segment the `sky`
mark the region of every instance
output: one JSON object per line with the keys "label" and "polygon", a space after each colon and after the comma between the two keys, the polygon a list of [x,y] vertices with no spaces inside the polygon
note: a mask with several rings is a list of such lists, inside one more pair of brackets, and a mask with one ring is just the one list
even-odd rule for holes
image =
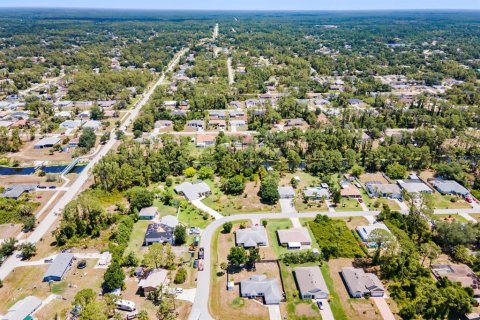
{"label": "sky", "polygon": [[133,0],[72,0],[68,1],[62,0],[0,0],[0,7],[71,7],[94,8],[118,8],[141,9],[188,9],[211,10],[382,10],[405,9],[480,9],[480,0],[239,0]]}

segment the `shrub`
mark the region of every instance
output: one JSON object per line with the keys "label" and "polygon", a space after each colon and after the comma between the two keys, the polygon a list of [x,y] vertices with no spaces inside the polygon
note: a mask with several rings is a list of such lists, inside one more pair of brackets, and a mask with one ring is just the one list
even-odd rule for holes
{"label": "shrub", "polygon": [[175,276],[174,281],[175,284],[181,284],[185,282],[186,280],[187,274],[186,270],[182,267],[180,268],[179,268]]}

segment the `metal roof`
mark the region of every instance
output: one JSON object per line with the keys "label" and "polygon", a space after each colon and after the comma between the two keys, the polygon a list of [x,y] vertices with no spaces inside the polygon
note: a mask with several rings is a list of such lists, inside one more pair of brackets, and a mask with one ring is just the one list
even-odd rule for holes
{"label": "metal roof", "polygon": [[44,279],[50,277],[55,277],[62,278],[64,274],[70,265],[74,257],[75,256],[71,253],[59,253],[44,275]]}
{"label": "metal roof", "polygon": [[34,296],[27,296],[27,297],[15,303],[1,319],[4,320],[24,320],[42,305],[42,300]]}

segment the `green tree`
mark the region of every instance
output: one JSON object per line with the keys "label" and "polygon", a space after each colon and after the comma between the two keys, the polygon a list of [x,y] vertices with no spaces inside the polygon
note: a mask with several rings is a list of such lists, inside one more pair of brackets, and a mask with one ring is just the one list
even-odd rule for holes
{"label": "green tree", "polygon": [[93,120],[102,120],[104,117],[104,113],[103,109],[99,106],[97,105],[93,105],[90,109],[90,118]]}
{"label": "green tree", "polygon": [[89,304],[95,301],[97,295],[92,289],[88,288],[87,289],[83,289],[76,293],[73,303],[74,306],[77,305],[81,306],[83,308]]}
{"label": "green tree", "polygon": [[154,197],[152,192],[147,189],[143,187],[134,187],[127,191],[127,198],[130,204],[130,208],[133,213],[134,209],[139,210],[143,208],[152,206],[153,204]]}
{"label": "green tree", "polygon": [[233,227],[233,226],[232,222],[225,222],[223,225],[223,233],[227,233],[226,234],[230,233]]}
{"label": "green tree", "polygon": [[198,174],[199,178],[203,180],[212,179],[212,178],[214,175],[214,169],[208,166],[203,166],[198,170]]}
{"label": "green tree", "polygon": [[138,259],[133,251],[131,251],[124,257],[123,261],[122,266],[127,267],[137,267],[139,262]]}
{"label": "green tree", "polygon": [[174,283],[177,284],[181,284],[185,282],[186,281],[187,273],[186,269],[182,267],[180,267],[177,271],[177,272],[174,279]]}
{"label": "green tree", "polygon": [[34,243],[26,242],[22,244],[21,244],[19,248],[21,251],[22,258],[23,260],[27,260],[36,255],[37,249],[35,244]]}
{"label": "green tree", "polygon": [[80,134],[78,146],[87,150],[87,151],[91,149],[91,148],[95,146],[96,138],[95,131],[91,128],[84,128],[81,135]]}
{"label": "green tree", "polygon": [[263,201],[270,204],[274,204],[277,203],[280,197],[278,190],[278,178],[274,177],[271,173],[262,180],[260,188],[260,196],[262,200]]}
{"label": "green tree", "polygon": [[335,190],[332,194],[332,199],[335,205],[338,205],[341,201],[341,192],[339,190]]}
{"label": "green tree", "polygon": [[104,303],[99,301],[95,301],[86,305],[84,309],[82,311],[79,318],[81,320],[107,320],[108,316],[106,311],[106,307]]}
{"label": "green tree", "polygon": [[183,170],[183,174],[187,177],[190,177],[188,178],[195,176],[196,172],[197,173],[196,169],[192,167],[189,167]]}
{"label": "green tree", "polygon": [[222,186],[222,190],[227,194],[235,195],[239,195],[243,193],[245,186],[243,179],[240,175],[238,175],[233,177],[226,180]]}
{"label": "green tree", "polygon": [[153,268],[159,268],[163,266],[165,262],[166,257],[164,245],[159,243],[154,243],[148,247],[148,252],[144,255],[144,259],[143,263],[146,267]]}
{"label": "green tree", "polygon": [[125,275],[120,265],[116,263],[112,263],[107,269],[104,275],[104,281],[102,285],[103,290],[108,293],[109,292],[111,292],[116,289],[119,288],[123,289],[125,284],[124,283]]}
{"label": "green tree", "polygon": [[187,234],[185,226],[181,225],[177,225],[174,230],[175,244],[177,245],[181,245],[187,242],[186,241]]}
{"label": "green tree", "polygon": [[386,174],[389,178],[394,179],[401,179],[405,178],[407,172],[407,168],[403,165],[397,163],[393,163],[393,164],[388,165],[386,169]]}
{"label": "green tree", "polygon": [[235,266],[239,266],[245,263],[246,262],[248,257],[247,252],[244,247],[231,247],[227,259],[231,265]]}

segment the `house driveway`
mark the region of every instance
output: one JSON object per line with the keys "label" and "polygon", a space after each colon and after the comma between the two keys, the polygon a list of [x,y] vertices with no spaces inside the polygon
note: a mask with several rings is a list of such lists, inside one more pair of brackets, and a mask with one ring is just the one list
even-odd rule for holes
{"label": "house driveway", "polygon": [[384,297],[371,297],[375,303],[380,312],[381,315],[384,320],[395,320],[395,318],[388,305]]}
{"label": "house driveway", "polygon": [[213,209],[204,204],[201,200],[202,199],[198,199],[196,200],[192,200],[191,202],[194,206],[202,211],[207,213],[213,217],[215,219],[220,219],[224,217],[219,213]]}
{"label": "house driveway", "polygon": [[281,208],[281,212],[286,214],[291,213],[297,213],[297,211],[293,203],[293,199],[280,199],[279,201]]}
{"label": "house driveway", "polygon": [[196,292],[196,288],[191,288],[193,289],[184,289],[182,293],[176,295],[176,299],[181,300],[192,302],[194,301]]}
{"label": "house driveway", "polygon": [[327,299],[322,299],[323,309],[324,310],[320,310],[320,315],[321,313],[322,320],[335,320],[334,316],[329,303]]}
{"label": "house driveway", "polygon": [[280,309],[280,306],[278,305],[268,305],[269,317],[270,320],[282,320]]}
{"label": "house driveway", "polygon": [[293,228],[301,228],[302,226],[300,221],[298,217],[294,217],[290,218],[292,222]]}

